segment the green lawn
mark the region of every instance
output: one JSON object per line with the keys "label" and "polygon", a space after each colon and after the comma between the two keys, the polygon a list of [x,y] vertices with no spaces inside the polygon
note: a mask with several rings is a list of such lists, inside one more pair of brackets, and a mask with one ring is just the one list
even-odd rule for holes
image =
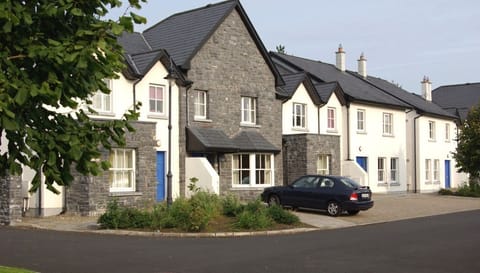
{"label": "green lawn", "polygon": [[34,271],[27,270],[25,269],[15,268],[0,266],[0,273],[34,273]]}

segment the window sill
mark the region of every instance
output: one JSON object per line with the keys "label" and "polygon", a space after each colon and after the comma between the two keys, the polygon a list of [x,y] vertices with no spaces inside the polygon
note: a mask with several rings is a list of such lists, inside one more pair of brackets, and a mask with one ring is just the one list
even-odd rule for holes
{"label": "window sill", "polygon": [[356,133],[358,134],[367,135],[367,132],[365,131],[358,131],[358,129]]}
{"label": "window sill", "polygon": [[111,112],[103,112],[99,111],[96,113],[89,113],[89,116],[103,116],[114,117],[115,115],[115,113]]}
{"label": "window sill", "polygon": [[232,190],[238,191],[245,190],[262,190],[265,188],[274,186],[271,184],[266,184],[264,185],[232,185],[231,191]]}
{"label": "window sill", "polygon": [[431,181],[427,181],[426,180],[425,185],[431,185],[433,183]]}
{"label": "window sill", "polygon": [[336,129],[327,129],[326,132],[329,133],[338,133],[338,130]]}
{"label": "window sill", "polygon": [[440,181],[434,181],[433,184],[439,185],[440,183],[441,185]]}
{"label": "window sill", "polygon": [[388,185],[389,184],[385,182],[381,182],[376,185],[379,187],[387,187]]}
{"label": "window sill", "polygon": [[304,132],[308,132],[310,131],[306,128],[297,127],[293,127],[292,130],[293,131]]}
{"label": "window sill", "polygon": [[392,182],[391,181],[390,186],[400,186],[401,184],[397,182]]}
{"label": "window sill", "polygon": [[148,113],[147,118],[154,119],[167,119],[169,118],[165,115],[157,114],[149,114]]}
{"label": "window sill", "polygon": [[197,122],[212,123],[213,121],[209,119],[198,117],[194,117],[194,121]]}
{"label": "window sill", "polygon": [[396,136],[392,134],[382,134],[383,138],[384,137],[394,138]]}
{"label": "window sill", "polygon": [[244,123],[240,123],[240,126],[243,127],[259,128],[261,128],[261,126],[256,124]]}
{"label": "window sill", "polygon": [[110,192],[109,195],[110,197],[114,197],[131,196],[141,196],[144,194],[140,192],[135,192],[131,191],[133,192]]}
{"label": "window sill", "polygon": [[428,142],[436,142],[436,139],[429,139]]}

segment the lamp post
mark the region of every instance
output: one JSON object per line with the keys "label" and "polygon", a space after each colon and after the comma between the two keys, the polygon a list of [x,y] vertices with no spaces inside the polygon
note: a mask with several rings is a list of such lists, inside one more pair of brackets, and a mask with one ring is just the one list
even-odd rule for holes
{"label": "lamp post", "polygon": [[172,85],[174,85],[177,78],[174,74],[172,64],[171,65],[168,70],[168,75],[164,78],[168,80],[169,87],[168,88],[168,159],[167,182],[167,206],[170,207],[173,201],[172,196],[172,173],[171,162],[172,152],[171,145],[172,141],[171,137],[172,125]]}

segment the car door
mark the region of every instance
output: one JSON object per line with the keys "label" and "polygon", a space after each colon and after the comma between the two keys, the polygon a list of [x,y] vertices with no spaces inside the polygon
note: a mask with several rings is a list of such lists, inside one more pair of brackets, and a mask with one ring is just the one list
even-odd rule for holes
{"label": "car door", "polygon": [[335,199],[334,189],[335,185],[335,181],[331,178],[327,177],[322,177],[320,181],[316,196],[315,197],[317,200],[316,205],[317,203],[317,209],[326,209],[327,207],[328,201]]}
{"label": "car door", "polygon": [[312,176],[303,176],[298,179],[289,186],[289,189],[284,192],[283,200],[285,205],[289,205],[295,207],[306,207],[310,208],[312,202],[315,198],[314,191],[318,184],[318,177]]}

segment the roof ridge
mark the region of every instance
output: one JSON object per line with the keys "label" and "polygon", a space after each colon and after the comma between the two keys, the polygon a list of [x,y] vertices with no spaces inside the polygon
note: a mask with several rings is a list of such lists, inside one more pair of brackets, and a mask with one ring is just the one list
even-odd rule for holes
{"label": "roof ridge", "polygon": [[431,92],[433,92],[437,90],[438,89],[448,87],[462,86],[475,85],[480,85],[480,82],[475,82],[471,83],[465,83],[455,84],[443,85],[436,88]]}
{"label": "roof ridge", "polygon": [[151,46],[144,36],[143,33],[140,33],[140,35],[147,46],[151,51],[152,49],[152,47]]}
{"label": "roof ridge", "polygon": [[204,6],[188,10],[184,11],[181,11],[173,14],[160,21],[148,28],[143,31],[143,33],[147,32],[160,24],[168,20],[173,17],[189,13],[198,11],[204,9],[210,8],[216,6],[222,5],[227,3],[230,2],[240,2],[237,0],[227,0],[225,1],[224,1],[212,4],[208,4]]}

